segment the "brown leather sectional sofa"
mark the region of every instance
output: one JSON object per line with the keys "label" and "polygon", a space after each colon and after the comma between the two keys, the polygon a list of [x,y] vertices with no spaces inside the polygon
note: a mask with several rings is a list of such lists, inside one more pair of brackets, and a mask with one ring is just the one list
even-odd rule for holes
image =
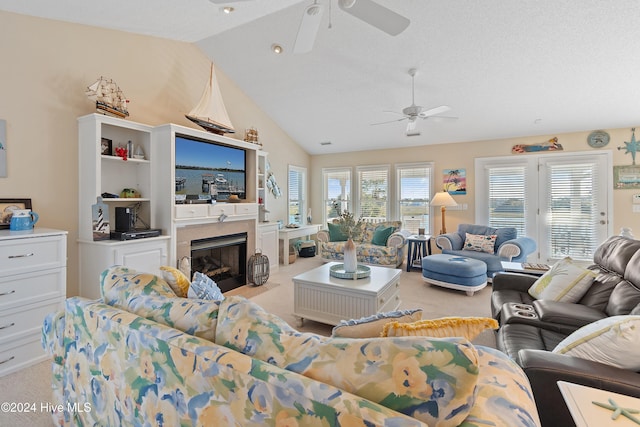
{"label": "brown leather sectional sofa", "polygon": [[537,278],[531,275],[504,273],[496,275],[493,281],[492,304],[492,314],[501,324],[497,334],[497,347],[512,358],[524,369],[531,383],[543,427],[568,426],[575,425],[556,383],[561,380],[632,396],[640,398],[640,372],[634,372],[591,361],[553,353],[553,349],[565,338],[580,327],[609,316],[634,314],[640,316],[640,241],[613,235],[599,247],[594,256],[594,264],[588,267],[597,273],[597,277],[585,295],[576,303],[565,303],[532,299],[527,291]]}

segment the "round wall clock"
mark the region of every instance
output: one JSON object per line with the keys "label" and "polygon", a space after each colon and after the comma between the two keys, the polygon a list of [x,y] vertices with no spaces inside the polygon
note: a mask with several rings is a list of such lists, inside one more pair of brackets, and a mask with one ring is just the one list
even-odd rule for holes
{"label": "round wall clock", "polygon": [[610,137],[608,133],[599,129],[598,131],[594,131],[590,133],[587,139],[588,145],[594,148],[600,148],[605,146],[609,143]]}

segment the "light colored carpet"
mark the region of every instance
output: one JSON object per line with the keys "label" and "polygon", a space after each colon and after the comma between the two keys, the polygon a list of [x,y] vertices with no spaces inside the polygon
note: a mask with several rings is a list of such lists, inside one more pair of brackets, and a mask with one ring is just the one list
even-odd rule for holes
{"label": "light colored carpet", "polygon": [[[449,316],[472,316],[491,317],[490,306],[491,286],[489,285],[471,297],[467,296],[465,292],[453,290],[427,284],[423,281],[421,273],[417,268],[410,272],[402,271],[400,282],[401,309],[423,308],[423,319],[432,319]],[[279,271],[271,274],[267,284],[273,281],[280,285],[272,292],[267,292],[254,296],[246,296],[267,311],[279,316],[292,326],[300,331],[316,333],[329,336],[333,326],[308,320],[304,320],[302,327],[297,327],[298,323],[292,312],[294,302],[292,277],[319,266],[323,264],[319,257],[314,258],[298,258],[295,263],[285,267],[281,265]],[[495,348],[495,335],[493,331],[484,331],[472,342]]]}
{"label": "light colored carpet", "polygon": [[[45,410],[47,404],[52,403],[51,380],[51,361],[44,361],[30,367],[0,378],[0,404],[5,402],[35,405],[35,412],[18,412],[8,413],[0,410],[0,426],[35,427],[54,426],[50,413]],[[29,411],[34,408],[29,407]]]}
{"label": "light colored carpet", "polygon": [[[408,273],[403,270],[400,282],[401,308],[423,308],[423,318],[430,319],[447,316],[479,316],[490,317],[490,301],[491,287],[489,286],[470,297],[463,292],[451,290],[425,284],[422,279],[421,273],[417,270]],[[33,413],[7,413],[0,411],[0,426],[32,427],[49,426],[53,425],[50,415],[45,411],[40,412],[41,403],[51,402],[50,362],[46,361],[12,374],[0,378],[0,402],[10,402],[35,403],[37,411]],[[280,266],[279,271],[272,273],[267,283],[262,286],[245,286],[229,293],[246,296],[269,312],[276,314],[298,330],[330,336],[332,326],[305,319],[302,327],[297,327],[297,319],[292,315],[293,303],[293,288],[292,277],[323,264],[318,257],[314,258],[300,258],[293,264],[286,267]],[[495,347],[495,339],[493,331],[484,331],[473,343]]]}
{"label": "light colored carpet", "polygon": [[243,296],[247,298],[253,298],[259,295],[276,288],[280,284],[273,281],[274,280],[270,280],[263,285],[258,286],[249,284],[232,290],[225,293],[224,295],[239,295]]}

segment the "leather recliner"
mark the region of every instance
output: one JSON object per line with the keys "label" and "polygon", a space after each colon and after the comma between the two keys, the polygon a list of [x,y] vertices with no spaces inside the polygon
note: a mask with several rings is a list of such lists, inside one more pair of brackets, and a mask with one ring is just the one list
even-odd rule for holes
{"label": "leather recliner", "polygon": [[[640,372],[634,372],[591,361],[553,353],[553,349],[565,338],[580,327],[610,316],[636,314],[640,315],[640,241],[617,236],[613,236],[603,243],[594,253],[594,264],[588,267],[597,274],[594,282],[584,296],[576,303],[566,303],[533,299],[527,291],[538,277],[513,273],[500,273],[494,277],[491,303],[492,315],[501,323],[497,335],[497,347],[521,365],[530,380],[543,427],[575,425],[557,385],[557,381],[565,381],[628,395],[640,398]],[[528,317],[514,315],[514,307],[530,305],[535,313]]]}

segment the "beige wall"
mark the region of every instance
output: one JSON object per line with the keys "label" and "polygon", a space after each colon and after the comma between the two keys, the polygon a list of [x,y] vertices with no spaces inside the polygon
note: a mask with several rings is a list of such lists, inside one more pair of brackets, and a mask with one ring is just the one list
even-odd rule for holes
{"label": "beige wall", "polygon": [[[0,47],[2,62],[0,69],[0,118],[7,121],[8,178],[0,178],[0,198],[31,198],[35,209],[40,215],[39,226],[68,230],[68,295],[76,295],[78,291],[78,267],[77,230],[78,218],[77,117],[95,112],[95,108],[84,93],[85,87],[101,75],[114,79],[131,101],[129,120],[152,125],[172,123],[196,127],[183,116],[197,103],[209,74],[209,61],[196,46],[185,43],[0,12],[0,26],[5,37]],[[257,128],[280,186],[286,190],[287,166],[289,162],[309,168],[310,156],[276,125],[218,69],[217,76],[229,115],[237,131],[236,137],[241,139],[245,128],[253,126]],[[286,218],[286,193],[279,199],[268,199],[272,219]]]}
{"label": "beige wall", "polygon": [[[540,136],[450,144],[429,145],[416,147],[311,156],[312,169],[311,182],[314,183],[311,201],[313,211],[320,222],[323,209],[323,196],[320,184],[314,185],[322,182],[322,168],[345,166],[357,166],[434,161],[435,165],[435,183],[441,182],[443,169],[466,169],[467,183],[467,195],[455,195],[456,202],[468,204],[468,210],[448,210],[446,216],[447,231],[454,231],[459,223],[473,223],[475,215],[475,178],[474,159],[480,157],[512,156],[511,151],[512,146],[516,144],[529,144],[540,143],[557,136],[565,152],[607,150],[612,151],[613,165],[631,165],[631,155],[617,149],[618,146],[625,146],[624,141],[631,141],[631,129],[608,129],[612,141],[603,149],[593,149],[585,142],[590,131],[546,136]],[[622,226],[631,227],[636,238],[640,238],[640,213],[632,213],[632,194],[640,194],[640,190],[611,190],[613,194],[613,233],[618,234]],[[437,222],[431,224],[432,230],[440,230],[440,216],[438,211],[431,218]],[[526,156],[526,153],[513,156]],[[640,155],[637,162],[640,164]],[[439,186],[433,188],[439,190]]]}

